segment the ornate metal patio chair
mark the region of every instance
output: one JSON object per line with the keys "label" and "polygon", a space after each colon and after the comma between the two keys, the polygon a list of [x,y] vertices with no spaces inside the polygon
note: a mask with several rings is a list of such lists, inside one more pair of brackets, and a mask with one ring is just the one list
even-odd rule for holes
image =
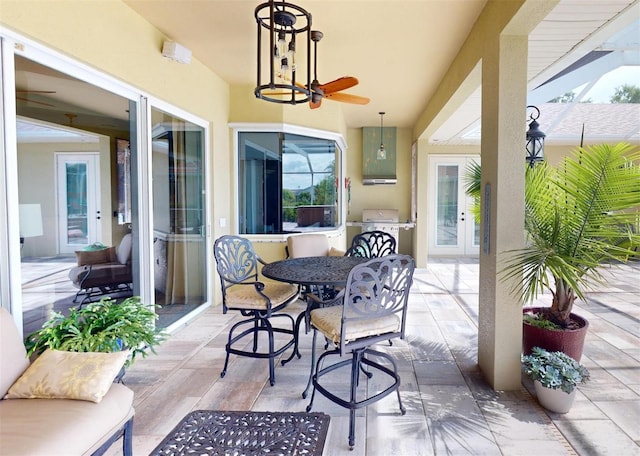
{"label": "ornate metal patio chair", "polygon": [[351,245],[345,255],[367,258],[376,258],[391,254],[396,253],[396,239],[389,233],[375,230],[361,233],[353,237]]}
{"label": "ornate metal patio chair", "polygon": [[[316,338],[318,331],[335,345],[333,350],[323,352],[318,359],[312,378],[313,392],[306,412],[311,410],[316,390],[334,403],[350,410],[349,445],[351,450],[355,443],[355,410],[380,400],[396,390],[401,413],[406,411],[401,401],[399,389],[400,378],[395,361],[390,354],[371,348],[375,344],[397,338],[404,338],[408,298],[416,262],[409,256],[393,254],[370,260],[353,268],[349,274],[346,286],[333,301],[311,311],[311,324],[314,330],[312,358],[312,371],[315,357]],[[341,397],[334,389],[339,389],[343,386],[334,377],[325,382],[323,376],[339,369],[343,371],[349,369],[350,389],[348,398]],[[377,376],[375,384],[360,385],[361,374],[369,378]],[[324,367],[325,360],[336,355],[343,359]]]}
{"label": "ornate metal patio chair", "polygon": [[[263,282],[258,280],[258,262],[265,264],[255,253],[250,240],[237,236],[222,236],[215,241],[214,254],[217,264],[217,270],[221,280],[223,299],[223,314],[232,309],[238,311],[245,318],[231,327],[225,348],[226,358],[221,377],[226,375],[230,354],[255,358],[267,358],[269,362],[269,377],[271,386],[275,385],[275,358],[294,345],[294,319],[288,314],[280,312],[299,297],[300,289],[295,285],[277,282]],[[276,318],[283,318],[290,321],[291,329],[272,326],[272,321]],[[288,334],[290,337],[282,346],[276,347],[274,337],[276,333]],[[265,335],[267,339],[267,348],[259,350],[259,341],[264,339]],[[247,338],[252,338],[251,351],[240,347],[246,346]],[[236,330],[245,327],[242,331],[236,334]]]}

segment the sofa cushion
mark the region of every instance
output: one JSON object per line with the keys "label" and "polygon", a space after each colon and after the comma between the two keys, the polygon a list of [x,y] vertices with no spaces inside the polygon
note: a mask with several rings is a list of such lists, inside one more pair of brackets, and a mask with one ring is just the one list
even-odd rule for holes
{"label": "sofa cushion", "polygon": [[7,399],[0,401],[0,454],[7,455],[72,455],[92,454],[132,417],[134,412],[132,407],[134,395],[130,389],[120,384],[113,384],[100,403],[59,399]]}
{"label": "sofa cushion", "polygon": [[2,356],[0,372],[0,398],[4,396],[12,384],[19,378],[29,365],[29,360],[28,360],[22,338],[19,333],[12,316],[6,309],[0,308],[0,345],[2,352]]}
{"label": "sofa cushion", "polygon": [[128,351],[109,353],[87,352],[70,352],[47,349],[44,353],[33,362],[10,388],[5,398],[10,399],[26,398],[71,399],[100,402],[111,386],[116,375],[123,366],[128,356]]}

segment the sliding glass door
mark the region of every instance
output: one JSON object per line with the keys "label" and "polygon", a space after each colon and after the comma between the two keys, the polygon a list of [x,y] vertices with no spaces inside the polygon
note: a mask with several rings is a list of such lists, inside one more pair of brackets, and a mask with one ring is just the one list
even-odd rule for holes
{"label": "sliding glass door", "polygon": [[[3,121],[0,136],[11,140],[0,159],[8,171],[1,194],[5,195],[0,211],[6,218],[22,222],[0,229],[0,247],[5,253],[0,261],[1,306],[11,310],[25,335],[38,328],[55,311],[67,312],[69,308],[79,305],[74,299],[77,290],[68,276],[69,270],[77,265],[75,253],[95,242],[116,247],[127,233],[132,233],[133,294],[141,296],[147,305],[160,304],[158,326],[167,327],[197,307],[208,302],[206,214],[205,172],[206,122],[159,101],[144,96],[136,90],[101,73],[73,63],[33,43],[26,47],[25,55],[18,55],[14,46],[6,44],[2,34],[2,64],[6,71],[9,97],[16,104],[2,104]],[[42,227],[26,230],[27,220],[38,219]],[[19,230],[23,228],[24,244],[18,245]],[[62,91],[63,84],[74,89]]]}
{"label": "sliding glass door", "polygon": [[168,113],[152,108],[152,161],[154,277],[156,302],[162,305],[167,314],[179,315],[204,303],[207,297],[206,262],[206,230],[204,162],[205,143],[204,128]]}

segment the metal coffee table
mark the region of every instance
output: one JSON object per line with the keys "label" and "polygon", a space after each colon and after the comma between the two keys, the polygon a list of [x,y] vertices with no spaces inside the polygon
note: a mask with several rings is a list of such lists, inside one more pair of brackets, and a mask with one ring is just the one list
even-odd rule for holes
{"label": "metal coffee table", "polygon": [[197,410],[188,414],[150,454],[154,456],[205,455],[211,456],[260,454],[321,456],[328,431],[330,416],[322,413],[285,412],[232,411]]}

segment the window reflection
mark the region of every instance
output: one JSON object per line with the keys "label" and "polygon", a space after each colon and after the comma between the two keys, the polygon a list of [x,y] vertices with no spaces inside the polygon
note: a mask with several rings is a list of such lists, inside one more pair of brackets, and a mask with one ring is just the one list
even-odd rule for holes
{"label": "window reflection", "polygon": [[240,233],[245,234],[287,233],[296,231],[328,229],[338,225],[338,193],[336,183],[338,156],[339,150],[334,141],[284,133],[270,132],[239,132],[239,163]]}

